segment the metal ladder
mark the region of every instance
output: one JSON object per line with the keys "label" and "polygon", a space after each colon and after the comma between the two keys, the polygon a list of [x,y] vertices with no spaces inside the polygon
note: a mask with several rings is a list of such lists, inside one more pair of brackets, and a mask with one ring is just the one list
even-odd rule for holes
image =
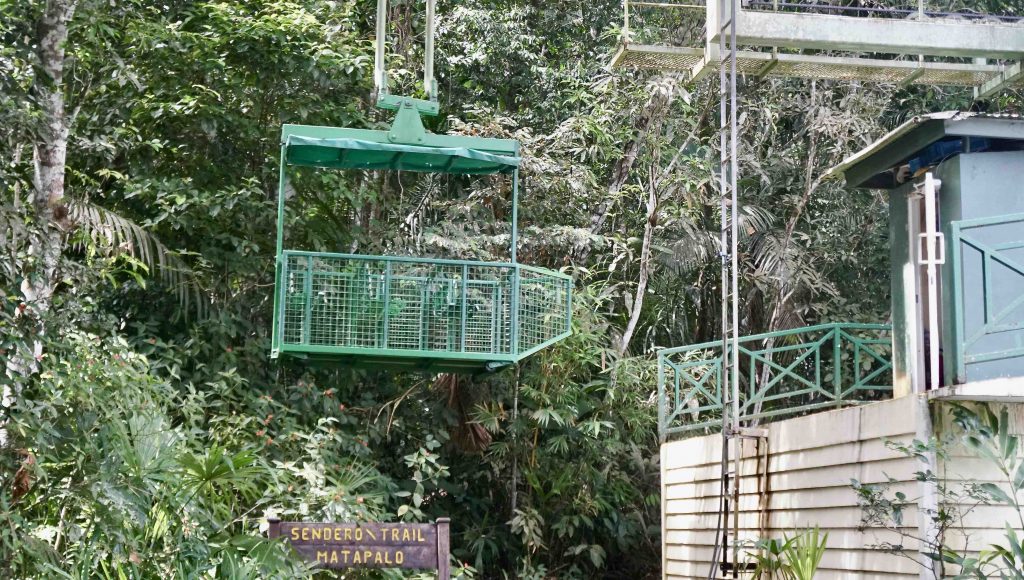
{"label": "metal ladder", "polygon": [[[724,428],[722,462],[720,528],[716,537],[715,555],[708,578],[739,578],[741,574],[754,572],[753,564],[743,562],[742,554],[753,546],[744,544],[739,535],[741,530],[739,505],[742,476],[754,476],[757,484],[756,491],[758,499],[758,529],[764,532],[768,527],[768,483],[767,472],[769,457],[767,443],[767,429],[745,428],[734,430]],[[744,440],[755,440],[757,452],[753,457],[755,473],[743,474],[740,470]]]}

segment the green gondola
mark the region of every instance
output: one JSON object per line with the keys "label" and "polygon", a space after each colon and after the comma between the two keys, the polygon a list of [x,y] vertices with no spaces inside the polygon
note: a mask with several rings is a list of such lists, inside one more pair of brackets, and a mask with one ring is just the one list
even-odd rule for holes
{"label": "green gondola", "polygon": [[[321,362],[385,368],[461,372],[493,370],[510,365],[570,335],[572,280],[566,274],[518,264],[516,252],[517,243],[519,143],[513,140],[441,135],[426,132],[420,114],[437,114],[436,89],[432,70],[433,0],[428,0],[427,60],[424,73],[430,101],[389,95],[383,63],[383,42],[378,43],[376,75],[378,107],[398,111],[389,131],[295,125],[285,125],[282,129],[279,184],[275,292],[271,357],[292,356]],[[478,175],[507,175],[513,183],[511,261],[502,263],[299,251],[284,248],[285,185],[288,167],[311,167],[330,170],[376,170]],[[383,40],[386,0],[378,0],[378,38]]]}

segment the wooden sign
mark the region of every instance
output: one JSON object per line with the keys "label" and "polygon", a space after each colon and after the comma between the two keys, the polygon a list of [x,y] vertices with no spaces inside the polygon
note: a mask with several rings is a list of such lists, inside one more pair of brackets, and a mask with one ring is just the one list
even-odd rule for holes
{"label": "wooden sign", "polygon": [[285,522],[274,519],[269,520],[269,534],[271,538],[283,537],[306,559],[320,567],[335,569],[372,567],[383,568],[437,569],[439,580],[450,580],[449,557],[449,518],[440,518],[433,524],[367,523],[360,524],[346,523]]}

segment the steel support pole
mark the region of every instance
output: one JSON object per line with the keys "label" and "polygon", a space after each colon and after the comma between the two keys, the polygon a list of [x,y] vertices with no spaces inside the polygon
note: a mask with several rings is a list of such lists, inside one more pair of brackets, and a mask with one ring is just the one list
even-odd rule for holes
{"label": "steel support pole", "polygon": [[387,17],[388,0],[378,0],[377,5],[376,38],[374,76],[375,87],[377,90],[378,94],[388,94],[388,87],[385,58]]}
{"label": "steel support pole", "polygon": [[519,174],[518,168],[513,171],[512,188],[512,206],[511,229],[511,242],[510,255],[512,264],[517,264],[518,226],[518,206]]}
{"label": "steel support pole", "polygon": [[[720,96],[720,165],[719,172],[721,227],[720,238],[722,266],[722,365],[721,393],[723,397],[722,444],[723,500],[722,504],[720,547],[723,562],[731,567],[732,577],[736,578],[739,570],[738,519],[737,503],[739,492],[741,441],[738,435],[740,426],[739,368],[738,224],[739,218],[738,178],[737,55],[736,37],[738,9],[737,0],[719,0],[717,20],[713,25],[718,36]],[[713,562],[709,577],[718,577],[717,562]]]}
{"label": "steel support pole", "polygon": [[287,161],[286,163],[287,143],[282,143],[280,151],[278,192],[277,227],[275,245],[275,288],[272,330],[273,332],[271,358],[277,358],[283,341],[283,337],[285,298],[285,280],[286,266],[283,249],[285,210],[285,198],[287,181],[286,174]]}
{"label": "steel support pole", "polygon": [[[922,565],[919,576],[920,580],[942,580],[942,563],[931,556],[941,551],[941,532],[939,520],[939,492],[937,480],[933,477],[920,479],[921,497],[919,501],[918,529],[921,539],[918,550],[921,556]],[[916,439],[927,444],[935,437],[934,427],[931,414],[930,402],[927,393],[914,393],[916,432]],[[939,473],[937,455],[933,448],[924,452],[925,469],[937,477]]]}
{"label": "steel support pole", "polygon": [[519,311],[521,298],[520,293],[520,283],[521,273],[517,259],[518,231],[518,207],[519,171],[517,167],[513,172],[512,181],[512,197],[511,242],[510,253],[512,268],[511,302],[510,306],[511,330],[510,344],[511,354],[518,355],[519,351]]}
{"label": "steel support pole", "polygon": [[925,218],[923,238],[925,245],[925,259],[927,282],[929,338],[928,343],[928,365],[929,373],[928,390],[937,390],[940,385],[939,367],[940,369],[939,324],[938,266],[945,262],[944,238],[937,230],[938,215],[937,204],[938,191],[942,183],[930,172],[925,175],[924,192]]}
{"label": "steel support pole", "polygon": [[[730,281],[729,262],[729,209],[727,200],[729,184],[727,172],[727,153],[729,145],[725,127],[729,121],[726,67],[721,65],[719,69],[720,91],[720,164],[719,168],[720,214],[721,227],[720,235],[721,279],[721,326],[722,348],[722,383],[720,387],[722,395],[726,400],[723,401],[723,434],[728,424],[729,370],[726,363],[729,352],[729,323],[728,310]],[[719,56],[725,55],[725,35],[719,35]],[[720,6],[724,5],[724,0],[720,0]],[[720,16],[725,9],[719,9]]]}
{"label": "steel support pole", "polygon": [[741,424],[740,416],[739,369],[739,295],[738,290],[739,278],[738,243],[740,212],[738,189],[738,121],[737,110],[738,102],[736,81],[737,69],[737,53],[738,48],[736,40],[738,8],[736,0],[731,0],[729,48],[730,84],[729,88],[730,108],[730,161],[731,219],[730,251],[731,255],[731,304],[732,318],[731,386],[733,433],[733,460],[734,464],[732,492],[733,510],[733,578],[739,578],[739,506],[740,468],[742,448],[742,441],[738,434]]}
{"label": "steel support pole", "polygon": [[434,59],[435,13],[436,0],[426,0],[426,20],[425,43],[424,66],[424,89],[430,101],[437,101],[437,91],[436,82],[434,78]]}
{"label": "steel support pole", "polygon": [[[941,182],[930,172],[925,175],[923,190],[925,213],[925,222],[921,236],[925,244],[923,261],[926,266],[929,334],[928,347],[928,385],[921,381],[922,389],[914,394],[917,426],[916,438],[928,445],[935,436],[930,406],[930,402],[927,391],[937,389],[940,384],[939,373],[939,318],[937,266],[944,262],[944,250],[940,247],[945,242],[936,230],[937,220],[937,197]],[[921,567],[920,580],[940,580],[942,567],[941,563],[931,558],[930,554],[939,551],[941,538],[939,519],[939,491],[937,482],[932,478],[922,478],[921,483],[919,530],[923,540],[919,549],[927,566]],[[937,455],[934,450],[927,450],[924,455],[927,471],[938,475]]]}
{"label": "steel support pole", "polygon": [[730,114],[730,159],[729,176],[731,195],[731,229],[730,242],[731,264],[732,358],[731,378],[732,388],[733,420],[737,429],[740,425],[739,373],[739,279],[738,238],[739,230],[740,210],[738,190],[738,130],[737,61],[736,57],[737,5],[736,0],[731,0],[729,56],[730,75],[729,84]]}

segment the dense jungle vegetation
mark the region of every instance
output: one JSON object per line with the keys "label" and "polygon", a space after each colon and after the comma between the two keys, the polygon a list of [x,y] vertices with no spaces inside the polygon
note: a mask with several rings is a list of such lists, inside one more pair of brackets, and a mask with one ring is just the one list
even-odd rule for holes
{"label": "dense jungle vegetation", "polygon": [[[285,122],[383,129],[392,116],[371,106],[375,3],[370,0],[0,0],[0,360],[5,365],[0,456],[0,578],[89,578],[300,577],[309,574],[278,545],[260,539],[265,516],[332,521],[424,521],[452,517],[454,555],[465,578],[648,578],[659,569],[658,443],[652,354],[657,348],[710,340],[716,336],[719,304],[718,204],[712,169],[716,161],[717,85],[684,86],[678,76],[605,69],[622,25],[619,0],[441,0],[437,62],[442,114],[429,121],[431,131],[520,139],[525,150],[520,261],[566,271],[576,278],[574,336],[511,370],[473,377],[314,367],[269,357],[280,124]],[[856,83],[745,79],[742,124],[743,332],[753,333],[827,321],[884,322],[888,317],[887,209],[885,196],[822,180],[824,170],[916,113],[973,106],[967,91],[867,86]],[[321,172],[304,178],[286,225],[287,246],[302,249],[492,260],[506,259],[510,194],[507,181],[485,178],[460,183],[421,176]],[[391,3],[393,93],[413,91],[421,60],[421,3],[403,0]],[[647,20],[677,41],[697,45],[702,23],[688,15]],[[1013,112],[1022,101],[1013,93],[985,106]],[[987,9],[1020,13],[1020,3],[991,1]],[[397,572],[359,572],[345,578],[400,577]]]}

